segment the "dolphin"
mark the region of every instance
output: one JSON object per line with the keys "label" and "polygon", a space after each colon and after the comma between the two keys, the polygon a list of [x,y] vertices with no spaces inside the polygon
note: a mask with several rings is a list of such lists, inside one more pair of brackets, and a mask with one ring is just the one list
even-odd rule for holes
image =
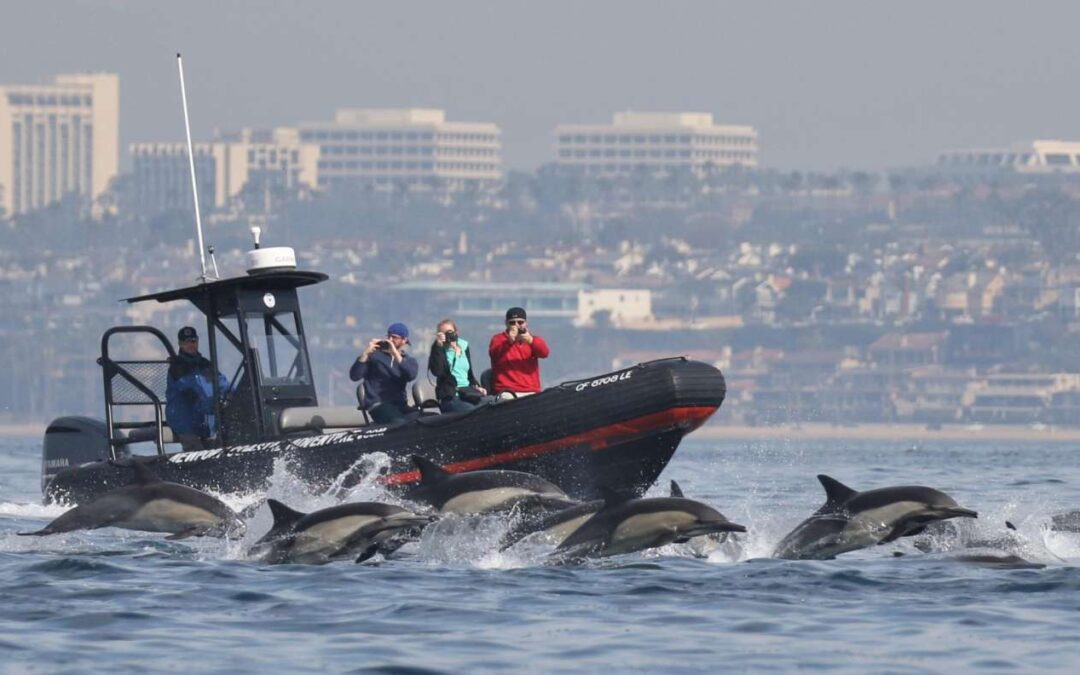
{"label": "dolphin", "polygon": [[409,492],[408,499],[429,504],[441,512],[462,515],[474,515],[508,511],[516,508],[527,510],[562,508],[576,503],[559,487],[544,479],[529,473],[503,470],[485,470],[461,473],[451,473],[443,467],[421,456],[413,455],[412,459],[419,469],[421,476],[420,485]]}
{"label": "dolphin", "polygon": [[92,500],[68,510],[42,529],[34,532],[19,532],[25,536],[41,536],[66,532],[111,527],[143,531],[172,533],[167,539],[178,540],[193,536],[241,536],[245,530],[245,525],[235,512],[219,500],[202,491],[180,484],[162,481],[142,462],[134,461],[127,467],[135,470],[135,478],[132,484],[109,491]]}
{"label": "dolphin", "polygon": [[556,549],[555,556],[570,559],[586,557],[605,557],[643,550],[673,543],[684,543],[696,537],[718,532],[746,532],[746,527],[729,521],[715,509],[699,502],[683,498],[631,498],[602,487],[601,491],[604,496],[604,506],[562,541]]}
{"label": "dolphin", "polygon": [[538,518],[522,518],[504,535],[498,550],[505,550],[527,538],[539,539],[558,546],[579,527],[596,514],[605,504],[604,500],[594,500],[542,515]]}
{"label": "dolphin", "polygon": [[981,565],[1011,569],[1038,569],[1047,565],[1027,560],[1024,556],[1034,553],[1039,558],[1062,562],[1064,561],[1038,542],[1029,539],[1020,534],[1014,524],[1006,519],[1003,529],[991,533],[979,532],[970,527],[963,527],[960,522],[940,521],[928,525],[922,534],[914,538],[912,545],[921,552],[931,554],[945,554],[949,559]]}
{"label": "dolphin", "polygon": [[827,497],[825,504],[783,538],[774,551],[773,557],[791,559],[829,559],[843,553],[921,533],[929,523],[956,517],[977,518],[977,512],[959,506],[953,498],[938,490],[921,486],[897,486],[859,492],[826,475],[818,475]]}
{"label": "dolphin", "polygon": [[[725,531],[721,532],[715,532],[692,538],[685,543],[687,550],[696,558],[707,558],[715,551],[722,550],[729,559],[738,559],[742,553],[742,547],[735,532]],[[674,498],[686,498],[683,492],[676,480],[670,480],[670,496]]]}
{"label": "dolphin", "polygon": [[272,528],[249,549],[249,556],[258,557],[272,564],[285,563],[322,564],[337,558],[357,556],[356,562],[362,562],[380,551],[387,555],[407,541],[410,534],[430,523],[434,517],[414,513],[398,506],[374,502],[360,502],[344,504],[309,513],[299,512],[274,499],[267,500],[274,519]]}

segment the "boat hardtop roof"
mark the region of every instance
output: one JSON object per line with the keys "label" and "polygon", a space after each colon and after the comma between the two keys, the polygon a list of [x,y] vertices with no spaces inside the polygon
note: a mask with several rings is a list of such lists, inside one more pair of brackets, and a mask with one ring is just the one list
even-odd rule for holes
{"label": "boat hardtop roof", "polygon": [[326,273],[289,269],[287,270],[267,271],[211,281],[192,286],[136,296],[124,299],[128,304],[152,300],[162,303],[178,300],[190,300],[207,295],[240,289],[251,290],[280,290],[293,289],[320,283],[330,278]]}

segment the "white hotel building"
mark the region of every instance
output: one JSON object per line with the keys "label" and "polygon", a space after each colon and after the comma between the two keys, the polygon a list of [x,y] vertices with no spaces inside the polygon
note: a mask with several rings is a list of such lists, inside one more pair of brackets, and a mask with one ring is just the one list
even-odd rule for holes
{"label": "white hotel building", "polygon": [[105,192],[118,170],[118,133],[119,85],[116,73],[56,75],[50,84],[28,85],[0,85],[0,206],[6,215],[19,214],[46,206],[74,193],[93,200]]}
{"label": "white hotel building", "polygon": [[399,185],[414,189],[452,191],[494,188],[502,179],[501,130],[493,123],[447,121],[443,110],[431,109],[348,109],[338,109],[333,121],[306,122],[299,125],[300,142],[317,145],[320,153],[318,164],[318,183],[321,188],[339,185],[373,185],[384,189]]}
{"label": "white hotel building", "polygon": [[737,165],[755,168],[758,164],[758,136],[756,130],[749,126],[715,125],[711,113],[655,113],[621,112],[615,114],[612,125],[559,125],[555,131],[557,165],[568,167],[580,167],[591,173],[629,173],[641,167],[657,171],[680,167],[687,167],[700,172],[708,166],[723,167]]}
{"label": "white hotel building", "polygon": [[1080,172],[1080,142],[1074,142],[1058,140],[1037,140],[1033,141],[1016,143],[1007,148],[989,148],[952,150],[941,153],[937,161],[937,167],[948,170],[962,172],[999,171],[1011,171],[1019,173],[1051,173],[1058,172],[1073,173]]}

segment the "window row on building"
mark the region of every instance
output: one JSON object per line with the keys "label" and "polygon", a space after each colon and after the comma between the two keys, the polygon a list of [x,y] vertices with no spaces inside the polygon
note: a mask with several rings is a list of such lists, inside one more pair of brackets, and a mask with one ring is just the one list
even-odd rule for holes
{"label": "window row on building", "polygon": [[562,145],[625,145],[630,144],[641,145],[645,144],[656,145],[664,144],[669,145],[710,145],[751,146],[755,144],[757,138],[750,134],[742,135],[680,134],[611,134],[578,134],[574,135],[566,134],[559,135],[558,142]]}
{"label": "window row on building", "polygon": [[396,143],[406,142],[423,143],[481,143],[496,144],[500,141],[497,134],[454,133],[445,133],[406,131],[348,131],[306,130],[301,133],[301,139],[305,142],[354,142],[358,141]]}
{"label": "window row on building", "polygon": [[630,150],[624,149],[620,150],[610,149],[574,150],[563,148],[558,151],[559,157],[563,159],[576,158],[580,159],[593,158],[680,159],[691,159],[704,161],[713,160],[751,160],[754,156],[752,152],[743,152],[723,150],[708,151],[698,150]]}
{"label": "window row on building", "polygon": [[7,96],[8,105],[14,106],[53,107],[57,106],[66,107],[93,107],[93,97],[89,95],[37,94],[26,94],[12,93]]}

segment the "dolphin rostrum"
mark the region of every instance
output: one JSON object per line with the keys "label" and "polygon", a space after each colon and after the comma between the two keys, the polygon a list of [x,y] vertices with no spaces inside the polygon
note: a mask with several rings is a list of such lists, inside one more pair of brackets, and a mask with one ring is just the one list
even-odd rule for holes
{"label": "dolphin rostrum", "polygon": [[826,475],[818,475],[827,497],[825,504],[781,540],[774,552],[774,557],[792,559],[828,559],[847,552],[921,533],[929,523],[956,517],[977,518],[977,512],[959,506],[951,496],[934,489],[921,486],[901,486],[882,488],[859,492]]}
{"label": "dolphin rostrum", "polygon": [[356,562],[362,562],[379,551],[387,555],[405,542],[410,534],[421,529],[433,520],[432,516],[419,515],[398,506],[374,502],[348,503],[308,513],[299,512],[274,499],[267,499],[274,521],[272,527],[249,551],[249,556],[260,557],[271,564],[286,563],[321,564],[339,558],[356,556]]}
{"label": "dolphin rostrum", "polygon": [[675,497],[657,498],[634,498],[619,494],[607,488],[600,488],[605,500],[603,507],[566,537],[556,549],[556,555],[564,558],[599,557],[611,556],[653,548],[672,543],[685,543],[693,538],[719,532],[746,532],[746,527],[729,521],[712,507],[693,500]]}
{"label": "dolphin rostrum", "polygon": [[202,491],[180,484],[162,481],[142,462],[134,461],[127,467],[135,470],[135,479],[132,484],[109,491],[92,500],[68,510],[39,531],[18,533],[22,535],[40,536],[79,530],[112,527],[143,531],[172,533],[168,539],[176,540],[194,536],[238,536],[243,534],[245,526],[236,513],[221,501]]}
{"label": "dolphin rostrum", "polygon": [[462,515],[474,515],[507,511],[516,508],[526,510],[561,508],[575,504],[560,487],[538,476],[523,472],[503,470],[484,470],[461,473],[452,473],[441,466],[421,456],[413,455],[413,460],[421,474],[420,485],[407,495],[409,499],[429,504],[441,512]]}
{"label": "dolphin rostrum", "polygon": [[[742,547],[735,532],[721,531],[695,537],[685,542],[686,548],[696,558],[708,558],[714,551],[721,550],[730,559],[738,559],[742,553]],[[670,496],[674,498],[686,498],[683,492],[676,480],[670,480]]]}

